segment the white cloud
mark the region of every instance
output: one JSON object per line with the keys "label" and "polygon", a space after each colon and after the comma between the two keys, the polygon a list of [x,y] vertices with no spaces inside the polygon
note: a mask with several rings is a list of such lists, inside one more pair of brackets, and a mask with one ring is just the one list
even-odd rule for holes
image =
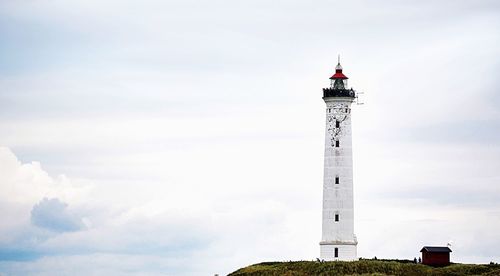
{"label": "white cloud", "polygon": [[69,181],[66,176],[60,175],[55,178],[49,176],[41,167],[40,162],[34,162],[22,164],[12,152],[7,147],[0,147],[0,160],[1,164],[0,177],[2,184],[0,187],[0,201],[22,204],[33,204],[45,197],[50,198],[60,198],[65,201],[76,201],[86,195],[90,188],[90,184],[83,181],[75,180]]}

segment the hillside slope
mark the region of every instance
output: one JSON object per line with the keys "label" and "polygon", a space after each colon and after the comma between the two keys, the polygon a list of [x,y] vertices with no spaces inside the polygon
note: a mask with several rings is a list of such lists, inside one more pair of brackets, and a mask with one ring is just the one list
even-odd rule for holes
{"label": "hillside slope", "polygon": [[496,264],[488,265],[460,264],[453,264],[449,266],[440,268],[433,268],[425,265],[412,263],[408,261],[361,260],[352,262],[343,262],[339,261],[333,262],[319,262],[307,261],[285,262],[266,262],[252,265],[238,270],[228,275],[231,276],[270,275],[302,276],[317,275],[375,275],[379,276],[384,275],[433,275],[437,276],[454,275],[482,275],[493,276],[500,275],[500,265]]}

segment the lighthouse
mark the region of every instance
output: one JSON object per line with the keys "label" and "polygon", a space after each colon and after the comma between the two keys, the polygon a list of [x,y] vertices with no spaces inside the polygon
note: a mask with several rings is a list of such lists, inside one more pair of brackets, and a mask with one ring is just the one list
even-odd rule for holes
{"label": "lighthouse", "polygon": [[351,121],[351,105],[356,98],[356,92],[351,88],[349,89],[347,83],[348,77],[344,75],[340,60],[335,68],[335,73],[330,77],[331,83],[329,88],[323,88],[323,99],[326,105],[326,118],[324,164],[323,193],[322,222],[322,238],[320,244],[320,258],[327,261],[340,260],[344,261],[357,260],[357,239],[354,233],[353,182],[352,142]]}

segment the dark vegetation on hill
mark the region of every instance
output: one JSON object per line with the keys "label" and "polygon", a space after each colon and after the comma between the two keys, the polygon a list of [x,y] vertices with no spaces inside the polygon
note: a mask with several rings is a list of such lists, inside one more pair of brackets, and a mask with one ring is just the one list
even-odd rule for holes
{"label": "dark vegetation on hill", "polygon": [[345,262],[340,261],[330,262],[298,261],[290,262],[265,262],[242,268],[228,275],[231,276],[271,275],[297,276],[322,275],[374,275],[378,276],[389,275],[403,275],[407,276],[426,275],[438,276],[453,275],[453,276],[466,275],[500,276],[500,264],[494,264],[485,265],[479,264],[452,264],[445,267],[435,268],[421,264],[416,264],[408,260],[359,260],[361,261]]}

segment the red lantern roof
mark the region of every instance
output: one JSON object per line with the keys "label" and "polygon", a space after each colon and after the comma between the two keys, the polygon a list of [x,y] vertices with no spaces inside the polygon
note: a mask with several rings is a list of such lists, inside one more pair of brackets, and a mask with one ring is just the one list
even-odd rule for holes
{"label": "red lantern roof", "polygon": [[338,64],[335,69],[336,69],[336,70],[335,74],[330,77],[330,79],[348,79],[348,77],[343,74],[342,71],[343,69],[339,62]]}

